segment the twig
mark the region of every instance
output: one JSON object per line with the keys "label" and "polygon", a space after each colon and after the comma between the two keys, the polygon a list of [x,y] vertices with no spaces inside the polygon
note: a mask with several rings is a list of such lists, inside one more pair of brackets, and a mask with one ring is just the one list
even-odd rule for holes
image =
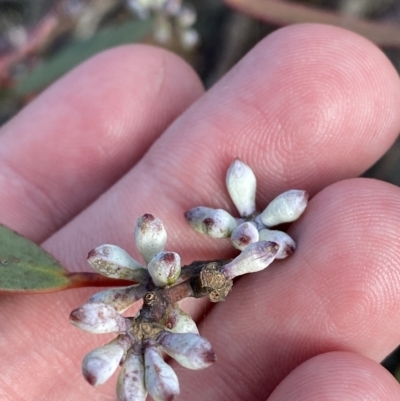
{"label": "twig", "polygon": [[225,0],[226,3],[236,8],[257,18],[279,25],[286,25],[298,23],[317,23],[333,25],[345,28],[353,31],[365,37],[380,46],[389,47],[400,47],[400,24],[386,22],[382,23],[358,19],[331,12],[319,10],[304,5],[294,4],[287,1],[273,0]]}

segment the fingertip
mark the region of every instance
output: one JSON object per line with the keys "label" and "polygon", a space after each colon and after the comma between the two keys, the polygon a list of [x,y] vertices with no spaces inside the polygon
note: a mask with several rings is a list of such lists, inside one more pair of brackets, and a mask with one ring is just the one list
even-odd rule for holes
{"label": "fingertip", "polygon": [[0,199],[4,206],[0,214],[0,220],[36,241],[41,241],[89,204],[133,166],[172,122],[203,93],[201,82],[191,67],[176,55],[159,48],[142,45],[126,45],[103,52],[80,65],[53,84],[3,127],[0,142],[1,185],[8,190],[1,191]]}
{"label": "fingertip", "polygon": [[329,352],[314,357],[301,364],[295,369],[280,383],[269,397],[267,401],[307,401],[323,401],[361,400],[372,399],[376,401],[397,401],[400,396],[400,388],[395,378],[378,363],[360,355],[348,352]]}
{"label": "fingertip", "polygon": [[[228,142],[225,147],[226,160],[238,155],[245,160],[260,160],[260,170],[275,178],[267,178],[270,197],[282,191],[282,181],[286,187],[300,185],[314,193],[334,181],[360,174],[385,153],[397,137],[400,127],[400,81],[395,68],[380,49],[362,36],[338,27],[315,24],[300,24],[279,29],[260,42],[232,71],[225,79],[240,81],[237,91],[237,102],[249,117],[254,113],[251,132],[247,124],[241,131],[248,134],[243,135],[235,149],[239,153],[233,154]],[[271,195],[271,183],[276,188]],[[234,116],[241,116],[239,112]]]}

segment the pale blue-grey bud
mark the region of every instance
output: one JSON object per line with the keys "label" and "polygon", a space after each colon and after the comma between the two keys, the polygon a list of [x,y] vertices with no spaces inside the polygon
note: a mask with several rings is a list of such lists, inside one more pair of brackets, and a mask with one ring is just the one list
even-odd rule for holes
{"label": "pale blue-grey bud", "polygon": [[290,190],[281,194],[273,200],[261,214],[260,218],[263,224],[267,227],[272,227],[284,223],[291,222],[297,220],[307,207],[308,197],[308,193],[303,190]]}
{"label": "pale blue-grey bud", "polygon": [[259,240],[259,233],[255,224],[251,222],[245,222],[241,224],[232,232],[231,239],[232,244],[238,249],[242,251],[249,245]]}
{"label": "pale blue-grey bud", "polygon": [[279,247],[276,243],[267,241],[259,241],[249,245],[233,260],[229,263],[223,266],[222,273],[229,279],[245,274],[261,271],[271,264],[275,258]]}
{"label": "pale blue-grey bud", "polygon": [[256,178],[251,168],[237,157],[228,169],[226,179],[226,185],[231,198],[242,217],[251,215],[256,209],[255,201],[256,191]]}
{"label": "pale blue-grey bud", "polygon": [[154,401],[170,401],[180,393],[178,378],[171,366],[168,365],[161,356],[156,345],[147,345],[145,348],[144,360],[145,364],[145,384],[148,392]]}
{"label": "pale blue-grey bud", "polygon": [[138,249],[146,263],[149,263],[156,254],[164,250],[167,238],[167,233],[161,221],[157,218],[150,214],[144,214],[142,217],[138,218],[135,229],[135,242]]}
{"label": "pale blue-grey bud", "polygon": [[165,352],[183,366],[187,368],[196,370],[205,368],[211,365],[216,359],[215,354],[209,341],[199,335],[191,333],[173,333],[165,331],[161,333],[157,340]]}
{"label": "pale blue-grey bud", "polygon": [[289,256],[294,252],[296,248],[296,244],[294,240],[287,234],[283,232],[278,230],[273,230],[263,229],[259,232],[260,240],[274,242],[278,244],[279,248],[275,258],[278,259],[283,259]]}

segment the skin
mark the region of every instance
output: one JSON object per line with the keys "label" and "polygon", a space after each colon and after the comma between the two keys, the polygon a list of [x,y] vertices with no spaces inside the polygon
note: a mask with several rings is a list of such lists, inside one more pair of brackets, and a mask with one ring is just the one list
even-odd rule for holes
{"label": "skin", "polygon": [[[257,201],[260,209],[281,192],[290,188],[307,189],[312,197],[304,215],[290,227],[289,234],[298,242],[298,249],[291,258],[273,263],[267,270],[237,279],[228,300],[211,308],[208,303],[185,300],[182,306],[200,321],[200,333],[212,342],[218,361],[210,368],[197,372],[176,367],[182,390],[178,400],[272,400],[400,400],[400,386],[378,363],[400,343],[400,321],[396,315],[400,301],[400,250],[397,231],[400,224],[400,189],[384,182],[356,177],[375,162],[391,146],[400,129],[400,86],[397,73],[380,50],[363,38],[342,29],[318,25],[298,25],[279,30],[264,40],[205,95],[197,77],[183,61],[163,50],[142,46],[126,46],[98,55],[57,82],[1,129],[0,147],[0,221],[40,243],[72,271],[89,271],[85,259],[89,250],[104,243],[118,244],[139,259],[132,240],[135,219],[148,211],[163,220],[169,234],[167,249],[179,252],[184,262],[232,256],[234,251],[226,241],[212,240],[192,231],[182,216],[186,210],[199,205],[224,208],[236,215],[224,185],[225,172],[235,156],[252,166],[258,180]],[[86,302],[95,289],[78,289],[54,294],[0,296],[0,399],[7,401],[38,400],[115,400],[115,379],[94,390],[81,377],[80,366],[83,355],[111,338],[83,333],[68,323],[69,311]]]}

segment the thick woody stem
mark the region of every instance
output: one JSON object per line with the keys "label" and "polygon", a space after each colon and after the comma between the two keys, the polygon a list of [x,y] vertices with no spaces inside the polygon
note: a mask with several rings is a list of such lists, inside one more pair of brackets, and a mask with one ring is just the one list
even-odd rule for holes
{"label": "thick woody stem", "polygon": [[218,302],[224,300],[232,286],[232,281],[227,279],[220,271],[227,261],[213,261],[211,262],[195,262],[183,268],[183,277],[180,283],[168,288],[157,288],[151,287],[143,299],[144,303],[136,322],[156,323],[160,323],[176,302],[188,297],[200,298],[208,295],[212,302]]}

